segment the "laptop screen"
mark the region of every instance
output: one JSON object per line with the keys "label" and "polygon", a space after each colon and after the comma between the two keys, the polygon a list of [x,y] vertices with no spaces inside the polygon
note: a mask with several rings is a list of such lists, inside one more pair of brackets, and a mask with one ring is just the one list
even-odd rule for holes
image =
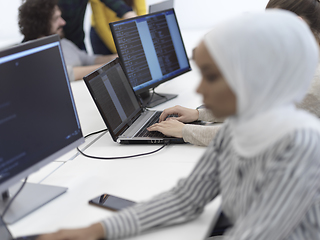
{"label": "laptop screen", "polygon": [[118,58],[98,69],[94,72],[84,78],[86,84],[109,130],[111,134],[113,133],[117,136],[132,120],[135,116],[141,112],[141,107],[138,102],[130,84],[127,79],[125,74],[121,66],[119,59]]}

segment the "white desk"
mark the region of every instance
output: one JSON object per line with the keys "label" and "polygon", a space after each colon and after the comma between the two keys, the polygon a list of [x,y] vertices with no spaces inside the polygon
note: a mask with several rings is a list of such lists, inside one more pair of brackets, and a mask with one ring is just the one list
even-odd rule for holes
{"label": "white desk", "polygon": [[[61,157],[29,177],[30,182],[69,187],[67,192],[9,227],[14,236],[55,231],[62,228],[75,228],[89,225],[113,214],[113,212],[89,205],[87,201],[105,192],[136,201],[142,201],[173,187],[179,179],[188,175],[204,152],[206,148],[187,144],[167,146],[159,152],[146,156],[121,160],[113,160],[109,161],[90,159],[78,154],[75,150]],[[188,239],[192,240],[203,239],[209,229],[210,223],[220,203],[220,199],[218,198],[207,206],[205,212],[196,220],[185,224],[168,228],[154,232],[147,233],[131,239]],[[195,91],[200,79],[198,71],[192,71],[163,84],[156,89],[157,92],[172,93],[180,94],[178,97],[154,108],[160,110],[179,104],[186,107],[195,108],[201,104],[201,97]],[[108,132],[88,138],[81,147],[88,154],[99,156],[121,156],[153,151],[162,145],[121,145],[114,142]],[[82,129],[84,135],[106,128],[104,123],[83,81],[72,82],[72,88]]]}
{"label": "white desk", "polygon": [[[187,176],[195,164],[188,162],[172,162],[168,161],[164,162],[154,161],[150,159],[122,160],[111,161],[89,160],[83,157],[78,157],[77,159],[67,162],[57,171],[49,176],[43,183],[69,187],[67,192],[51,202],[10,227],[13,232],[17,235],[31,234],[37,232],[48,232],[57,230],[65,227],[70,228],[84,226],[100,220],[113,214],[111,211],[105,210],[88,204],[88,200],[105,192],[136,201],[142,201],[147,199],[174,186],[178,179],[182,177]],[[202,239],[217,208],[219,200],[212,203],[201,217],[195,221],[191,222],[186,225],[177,226],[140,236],[133,239],[150,239],[151,235],[153,239],[180,239]]]}

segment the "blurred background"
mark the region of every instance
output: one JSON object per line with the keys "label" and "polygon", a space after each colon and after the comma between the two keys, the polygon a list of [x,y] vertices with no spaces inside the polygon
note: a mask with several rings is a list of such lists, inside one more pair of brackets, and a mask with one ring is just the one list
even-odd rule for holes
{"label": "blurred background", "polygon": [[[175,0],[174,6],[182,34],[188,51],[199,41],[205,32],[206,32],[215,24],[225,19],[245,12],[254,11],[263,11],[268,1],[269,0]],[[23,37],[19,32],[18,23],[18,8],[23,0],[0,0],[0,49],[21,42]],[[89,37],[91,8],[88,4],[85,20],[85,24],[84,28],[86,33],[86,37],[85,42],[89,53],[92,53]],[[148,5],[160,2],[160,0],[146,0],[147,5]],[[187,38],[190,41],[186,41]]]}

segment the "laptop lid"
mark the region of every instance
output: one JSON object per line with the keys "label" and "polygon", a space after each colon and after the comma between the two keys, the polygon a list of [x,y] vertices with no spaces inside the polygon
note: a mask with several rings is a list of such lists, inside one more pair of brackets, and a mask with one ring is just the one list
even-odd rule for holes
{"label": "laptop lid", "polygon": [[133,122],[136,118],[140,116],[143,110],[123,70],[119,58],[117,58],[84,77],[84,80],[88,89],[92,96],[103,119],[114,141],[117,141],[118,136],[126,130]]}
{"label": "laptop lid", "polygon": [[164,1],[154,4],[149,5],[149,13],[152,13],[162,11],[168,9],[170,9],[174,7],[174,0],[167,0],[165,1]]}

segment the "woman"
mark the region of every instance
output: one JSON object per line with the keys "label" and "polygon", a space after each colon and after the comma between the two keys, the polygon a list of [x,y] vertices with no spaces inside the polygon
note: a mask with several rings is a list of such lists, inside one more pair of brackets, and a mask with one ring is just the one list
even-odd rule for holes
{"label": "woman", "polygon": [[195,50],[194,59],[201,71],[202,79],[197,90],[203,97],[204,104],[218,117],[227,117],[226,121],[189,177],[178,182],[175,188],[148,201],[124,210],[102,222],[80,230],[65,230],[43,238],[44,239],[75,239],[76,235],[80,239],[98,239],[102,237],[113,239],[135,235],[148,230],[192,220],[201,214],[206,204],[221,193],[222,199],[222,209],[234,226],[225,233],[225,239],[245,240],[250,239],[269,240],[288,239],[320,239],[320,204],[318,200],[320,196],[320,123],[315,117],[304,111],[295,109],[294,103],[302,99],[311,81],[318,62],[318,46],[308,26],[291,13],[283,10],[271,10],[264,13],[247,14],[227,22],[220,24],[207,34]]}
{"label": "woman", "polygon": [[[220,128],[220,124],[217,124],[209,126],[203,126],[188,124],[186,125],[182,123],[192,122],[196,120],[201,120],[215,123],[219,123],[223,121],[223,119],[218,119],[210,113],[210,111],[206,109],[190,109],[179,106],[176,106],[165,110],[160,117],[161,124],[157,124],[149,128],[150,131],[160,131],[167,135],[178,137],[182,137],[187,142],[202,146],[207,146],[217,133]],[[319,45],[320,43],[320,5],[319,0],[270,0],[266,7],[267,9],[274,8],[278,8],[291,11],[296,14],[308,24]],[[302,101],[296,104],[299,108],[306,110],[320,118],[320,68],[318,68],[307,94]],[[162,122],[169,114],[177,114],[181,117],[174,119],[178,121],[170,121]]]}
{"label": "woman", "polygon": [[[108,23],[121,20],[117,15],[117,13],[113,11],[109,8],[104,5],[100,0],[90,0],[90,4],[92,9],[91,25],[92,25],[90,33],[90,38],[92,46],[93,52],[96,54],[100,54],[105,55],[117,53],[114,42],[110,27]],[[133,9],[137,15],[142,15],[147,13],[145,0],[123,0],[127,5],[133,8]]]}

